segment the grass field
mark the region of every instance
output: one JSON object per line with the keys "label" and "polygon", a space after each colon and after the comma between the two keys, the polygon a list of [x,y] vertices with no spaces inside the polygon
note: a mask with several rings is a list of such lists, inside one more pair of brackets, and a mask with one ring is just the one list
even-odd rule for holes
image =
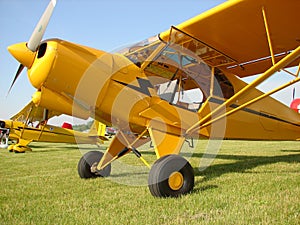
{"label": "grass field", "polygon": [[[79,151],[76,145],[37,143],[32,144],[33,152],[22,154],[9,153],[5,150],[0,150],[0,224],[175,224],[300,224],[300,151],[299,142],[261,142],[239,141],[223,141],[222,146],[212,165],[202,172],[198,168],[203,152],[200,148],[196,150],[190,160],[195,172],[195,190],[190,194],[176,199],[172,198],[161,199],[152,197],[147,186],[148,169],[132,154],[126,155],[120,162],[112,164],[112,174],[110,179],[100,179],[83,180],[78,177],[77,170],[77,163],[83,153],[93,149],[93,146],[85,146]],[[143,151],[143,156],[152,163],[155,158],[154,152],[149,151]],[[204,147],[207,141],[201,141]]]}

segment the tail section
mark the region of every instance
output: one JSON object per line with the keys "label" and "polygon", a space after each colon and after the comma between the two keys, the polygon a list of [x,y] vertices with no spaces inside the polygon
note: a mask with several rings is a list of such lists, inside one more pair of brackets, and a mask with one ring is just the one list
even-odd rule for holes
{"label": "tail section", "polygon": [[106,125],[96,120],[95,119],[91,127],[89,132],[89,136],[97,136],[102,140],[108,140],[105,136],[106,129]]}
{"label": "tail section", "polygon": [[293,100],[290,106],[290,108],[299,113],[300,113],[300,98],[297,98]]}
{"label": "tail section", "polygon": [[73,130],[73,128],[72,124],[65,122],[64,122],[62,126],[62,128]]}

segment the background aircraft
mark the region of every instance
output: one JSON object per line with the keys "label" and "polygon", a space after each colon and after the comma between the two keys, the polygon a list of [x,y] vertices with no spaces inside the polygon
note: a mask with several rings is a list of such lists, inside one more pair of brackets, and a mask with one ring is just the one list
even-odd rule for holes
{"label": "background aircraft", "polygon": [[[60,113],[54,112],[41,107],[37,107],[31,102],[9,120],[0,121],[2,135],[1,140],[2,143],[0,147],[6,148],[10,151],[20,153],[33,150],[27,145],[33,142],[48,142],[57,143],[90,144],[100,145],[105,139],[106,141],[105,132],[106,127],[104,124],[94,121],[93,125],[88,133],[85,133],[73,130],[71,124],[65,123],[60,127],[47,124],[48,119],[60,115]],[[16,140],[16,143],[8,146],[8,139]]]}
{"label": "background aircraft", "polygon": [[300,99],[298,98],[296,99],[294,99],[291,104],[290,106],[291,108],[292,109],[299,113],[300,113]]}
{"label": "background aircraft", "polygon": [[[294,28],[293,21],[297,21],[298,1],[292,0],[287,2],[267,0],[229,1],[193,18],[154,37],[125,48],[114,54],[58,39],[51,39],[41,42],[46,27],[56,3],[52,0],[27,43],[20,43],[9,47],[9,52],[21,63],[11,86],[12,87],[22,71],[27,66],[29,80],[37,90],[33,97],[33,102],[37,105],[59,112],[85,119],[91,117],[108,125],[114,125],[119,130],[104,155],[100,152],[89,152],[79,160],[78,169],[80,177],[85,178],[110,175],[110,163],[131,151],[144,161],[137,148],[147,142],[152,141],[158,159],[152,165],[149,175],[149,188],[152,195],[160,197],[175,197],[190,192],[194,185],[194,173],[189,161],[178,155],[185,140],[190,137],[265,140],[299,140],[300,117],[298,113],[269,96],[299,81],[299,68],[295,74],[291,74],[291,81],[264,94],[255,88],[279,70],[299,65],[300,48],[299,43],[300,30]],[[262,74],[248,85],[239,78]]]}

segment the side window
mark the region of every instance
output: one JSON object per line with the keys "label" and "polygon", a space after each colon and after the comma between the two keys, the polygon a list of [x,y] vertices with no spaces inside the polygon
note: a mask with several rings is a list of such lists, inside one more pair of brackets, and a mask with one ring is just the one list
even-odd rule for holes
{"label": "side window", "polygon": [[192,52],[187,52],[177,46],[165,46],[154,59],[147,66],[144,71],[151,81],[150,81],[156,89],[157,93],[160,97],[162,99],[178,107],[193,111],[198,111],[202,104],[209,96],[211,92],[211,84],[212,70],[210,66],[205,63],[196,55],[192,54]]}
{"label": "side window", "polygon": [[161,99],[168,101],[168,102],[181,108],[187,109],[193,111],[197,111],[200,107],[203,101],[203,94],[200,88],[195,88],[187,90],[184,89],[184,85],[180,86],[180,89],[179,86],[179,80],[175,80],[171,81],[159,84],[156,85],[157,92]]}
{"label": "side window", "polygon": [[218,69],[216,67],[214,75],[215,77],[214,84],[213,95],[227,99],[228,99],[234,95],[234,90],[233,86],[226,76]]}
{"label": "side window", "polygon": [[180,91],[182,92],[176,92],[174,100],[174,104],[186,109],[194,111],[198,111],[203,101],[203,95],[202,91],[198,88],[194,88],[196,89],[184,90]]}
{"label": "side window", "polygon": [[157,94],[159,95],[161,99],[165,100],[171,103],[173,102],[174,96],[176,92],[177,86],[177,80],[172,80],[174,81],[171,81],[159,84],[155,86],[157,90]]}

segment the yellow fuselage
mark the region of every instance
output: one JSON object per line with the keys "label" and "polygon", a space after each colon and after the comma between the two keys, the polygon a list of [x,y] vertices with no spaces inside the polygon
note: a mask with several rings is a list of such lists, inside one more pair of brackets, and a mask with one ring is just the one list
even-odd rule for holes
{"label": "yellow fuselage", "polygon": [[[43,107],[66,114],[85,119],[92,117],[108,125],[112,124],[121,129],[139,133],[146,129],[153,120],[157,123],[158,129],[177,135],[181,135],[200,119],[209,113],[213,109],[222,103],[225,99],[215,97],[211,94],[196,113],[171,104],[160,98],[145,71],[122,55],[108,53],[91,48],[56,39],[52,39],[42,44],[32,65],[28,70],[28,77],[33,86],[39,90],[33,96],[33,103]],[[299,114],[298,114],[269,96],[260,101],[227,117],[226,124],[222,120],[195,132],[202,136],[209,137],[213,125],[215,130],[218,126],[222,126],[225,130],[214,137],[219,138],[242,139],[263,139],[294,140],[299,138]],[[261,93],[257,90],[253,89],[237,100],[235,104],[231,104],[229,108],[233,108],[255,97]],[[235,93],[246,85],[234,75],[225,73],[226,77],[233,85]]]}

